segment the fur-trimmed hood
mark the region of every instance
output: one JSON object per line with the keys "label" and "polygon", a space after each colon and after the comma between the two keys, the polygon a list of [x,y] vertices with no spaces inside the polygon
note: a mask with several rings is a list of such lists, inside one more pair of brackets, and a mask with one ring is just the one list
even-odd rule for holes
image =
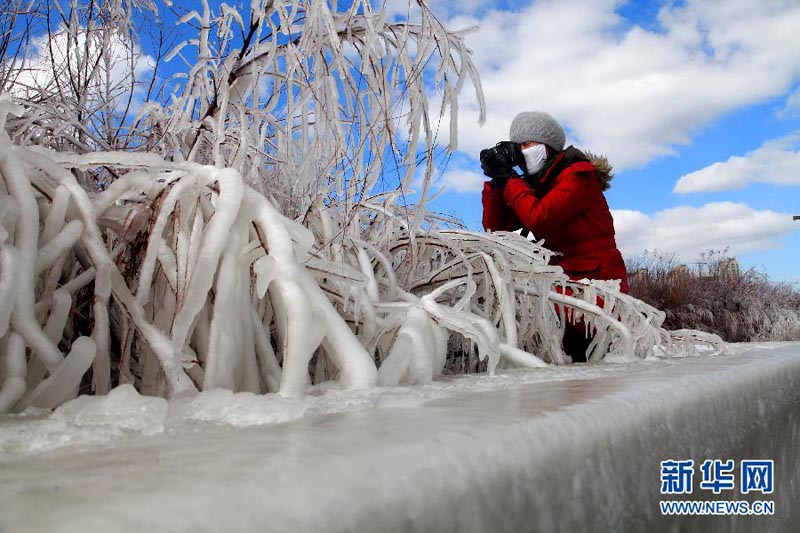
{"label": "fur-trimmed hood", "polygon": [[605,191],[610,188],[610,181],[614,178],[613,167],[610,163],[605,155],[599,155],[587,151],[583,153],[589,161],[594,167],[602,190]]}

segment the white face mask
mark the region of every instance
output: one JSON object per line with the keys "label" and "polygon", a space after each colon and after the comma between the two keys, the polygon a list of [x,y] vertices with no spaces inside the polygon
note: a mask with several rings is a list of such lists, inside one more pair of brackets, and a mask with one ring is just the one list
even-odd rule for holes
{"label": "white face mask", "polygon": [[542,144],[538,144],[522,150],[522,153],[525,159],[527,170],[527,174],[531,175],[535,174],[543,168],[547,158],[546,146]]}

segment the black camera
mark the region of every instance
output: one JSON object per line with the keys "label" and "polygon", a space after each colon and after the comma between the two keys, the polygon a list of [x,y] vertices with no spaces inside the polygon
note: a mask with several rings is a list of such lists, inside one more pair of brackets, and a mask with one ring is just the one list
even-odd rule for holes
{"label": "black camera", "polygon": [[516,173],[512,167],[519,166],[524,169],[524,157],[519,144],[511,141],[500,141],[493,147],[481,150],[480,155],[481,166],[486,176],[493,178],[506,178]]}
{"label": "black camera", "polygon": [[485,161],[495,163],[505,163],[511,166],[518,166],[524,158],[519,144],[511,141],[500,141],[493,147],[485,149],[480,152],[480,159],[482,164]]}

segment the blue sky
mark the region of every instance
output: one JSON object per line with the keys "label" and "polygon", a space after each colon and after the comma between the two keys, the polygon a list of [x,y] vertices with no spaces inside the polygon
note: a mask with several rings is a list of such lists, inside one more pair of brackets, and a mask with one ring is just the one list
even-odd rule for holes
{"label": "blue sky", "polygon": [[[465,89],[459,114],[459,150],[438,174],[446,192],[433,204],[436,209],[460,216],[470,228],[480,229],[480,189],[483,180],[477,159],[478,150],[508,137],[508,125],[518,111],[547,110],[566,127],[569,144],[608,155],[617,172],[607,197],[614,214],[620,248],[627,257],[649,250],[672,254],[693,263],[702,251],[727,249],[747,267],[755,266],[777,280],[800,282],[800,221],[792,222],[792,215],[800,215],[800,28],[799,1],[746,0],[663,2],[652,1],[584,0],[493,2],[432,0],[431,7],[452,28],[479,26],[467,39],[482,78],[487,104],[487,124],[477,125],[477,104],[471,89]],[[398,9],[406,10],[406,0],[397,0]]]}

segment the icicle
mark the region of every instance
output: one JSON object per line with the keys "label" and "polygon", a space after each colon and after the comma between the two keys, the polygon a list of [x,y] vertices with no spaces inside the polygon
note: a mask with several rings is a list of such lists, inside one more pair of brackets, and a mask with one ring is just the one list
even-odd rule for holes
{"label": "icicle", "polygon": [[[254,304],[251,292],[251,279],[249,274],[252,259],[247,255],[239,259],[238,272],[239,283],[236,293],[238,297],[238,308],[236,315],[240,321],[242,354],[241,359],[240,373],[237,377],[237,390],[259,394],[266,391],[266,385],[262,386],[262,382],[259,373],[259,366],[255,335],[255,326],[251,318],[254,308]],[[247,226],[243,227],[244,238],[248,238]]]}
{"label": "icicle", "polygon": [[82,377],[94,360],[96,348],[92,339],[88,337],[80,337],[73,344],[69,353],[62,363],[53,371],[49,377],[28,393],[20,400],[15,409],[20,411],[29,406],[52,409],[69,399],[74,398],[77,394],[79,385]]}
{"label": "icicle", "polygon": [[0,334],[0,345],[3,349],[4,353],[2,360],[3,367],[2,371],[3,381],[0,385],[0,414],[8,413],[26,392],[26,382],[25,378],[26,370],[25,347],[24,339],[19,334],[11,332],[3,342],[3,336]]}
{"label": "icicle", "polygon": [[110,324],[108,309],[111,292],[110,270],[107,265],[103,265],[98,268],[95,280],[95,287],[93,308],[94,324],[92,335],[96,351],[93,363],[93,385],[96,394],[100,395],[107,394],[111,388],[110,345]]}
{"label": "icicle", "polygon": [[150,291],[159,253],[164,244],[162,234],[167,225],[170,216],[175,208],[180,197],[188,190],[196,186],[199,176],[193,173],[184,177],[175,184],[167,195],[162,204],[155,222],[148,236],[148,244],[139,274],[139,284],[136,294],[136,300],[139,305],[144,305],[149,301]]}
{"label": "icicle", "polygon": [[40,244],[46,243],[54,239],[63,228],[70,197],[69,191],[64,187],[57,187],[44,223],[44,227],[40,236]]}
{"label": "icicle", "polygon": [[516,366],[528,368],[541,368],[550,366],[542,360],[534,355],[507,344],[504,343],[500,345],[500,350],[502,358]]}
{"label": "icicle", "polygon": [[270,285],[269,293],[274,309],[279,341],[283,358],[283,367],[281,377],[280,394],[294,396],[303,395],[308,377],[308,363],[325,334],[325,322],[321,312],[313,308],[305,292],[297,282],[285,279],[277,279]]}
{"label": "icicle", "polygon": [[194,319],[204,304],[208,293],[211,288],[219,259],[240,207],[243,193],[243,184],[240,175],[235,170],[225,169],[218,172],[213,179],[219,184],[220,191],[214,216],[208,224],[204,233],[204,238],[199,253],[197,266],[193,269],[183,304],[176,314],[172,330],[172,353],[179,355],[188,336]]}
{"label": "icicle", "polygon": [[504,282],[493,260],[486,253],[481,253],[488,270],[491,276],[492,282],[496,292],[503,323],[505,336],[505,342],[510,345],[516,347],[518,343],[517,337],[514,301],[513,293],[509,291],[508,284]]}
{"label": "icicle", "polygon": [[436,326],[423,310],[419,308],[412,308],[409,314],[409,318],[411,327],[408,332],[414,346],[411,359],[408,366],[407,379],[409,384],[420,384],[432,381],[438,362],[437,346],[439,339],[437,333],[433,333]]}
{"label": "icicle", "polygon": [[39,274],[53,265],[57,259],[73,248],[80,238],[83,231],[83,225],[81,221],[73,220],[64,226],[61,232],[48,241],[45,245],[40,248],[35,262],[36,273]]}
{"label": "icicle", "polygon": [[15,305],[18,292],[18,261],[16,249],[10,245],[4,245],[0,250],[0,338],[4,337],[8,330],[10,318]]}
{"label": "icicle", "polygon": [[0,138],[0,173],[6,182],[9,192],[18,205],[15,245],[17,250],[16,267],[17,276],[16,281],[17,293],[11,317],[12,328],[23,337],[26,342],[45,363],[49,370],[53,371],[63,362],[63,356],[56,345],[45,335],[36,319],[34,311],[36,278],[35,262],[38,251],[39,225],[38,207],[30,182],[25,176],[22,163],[14,156],[13,149],[4,150],[2,145],[8,142],[6,132],[1,132]]}
{"label": "icicle", "polygon": [[264,325],[256,312],[252,310],[252,320],[254,328],[254,336],[256,352],[258,358],[259,366],[262,382],[266,385],[268,392],[278,392],[280,387],[281,375],[281,370],[271,344],[268,327]]}
{"label": "icicle", "polygon": [[222,255],[216,282],[215,300],[211,317],[208,356],[205,366],[203,389],[225,388],[229,390],[236,390],[236,382],[235,378],[237,367],[241,365],[240,359],[243,355],[241,323],[248,317],[239,316],[240,304],[236,289],[239,285],[238,258],[244,244],[246,227],[238,223],[231,232],[227,245]]}
{"label": "icicle", "polygon": [[416,306],[410,308],[397,334],[396,339],[388,356],[383,362],[378,372],[378,384],[382,386],[390,386],[402,383],[417,384],[431,381],[438,363],[437,347],[441,340],[435,337],[430,319],[424,310]]}
{"label": "icicle", "polygon": [[[377,370],[369,355],[313,279],[307,271],[299,267],[294,256],[291,240],[280,222],[284,219],[267,200],[248,188],[245,194],[245,209],[265,234],[270,256],[274,257],[277,267],[284,270],[286,278],[304,287],[302,293],[309,297],[312,308],[321,312],[321,324],[324,324],[325,337],[322,343],[326,353],[340,372],[340,384],[348,389],[374,386],[377,375]],[[283,284],[281,290],[283,296],[297,292],[286,280],[282,280]],[[292,392],[296,391],[298,377],[292,377]],[[277,320],[278,311],[277,307],[273,301],[273,307]],[[270,284],[270,292],[277,281],[277,279]]]}
{"label": "icicle", "polygon": [[[53,297],[52,309],[43,330],[53,343],[58,344],[63,336],[65,327],[70,313],[72,302],[72,297],[68,292],[62,289],[59,289],[54,292]],[[28,365],[26,380],[28,389],[32,389],[40,383],[45,376],[47,371],[45,364],[39,358],[32,358]]]}

